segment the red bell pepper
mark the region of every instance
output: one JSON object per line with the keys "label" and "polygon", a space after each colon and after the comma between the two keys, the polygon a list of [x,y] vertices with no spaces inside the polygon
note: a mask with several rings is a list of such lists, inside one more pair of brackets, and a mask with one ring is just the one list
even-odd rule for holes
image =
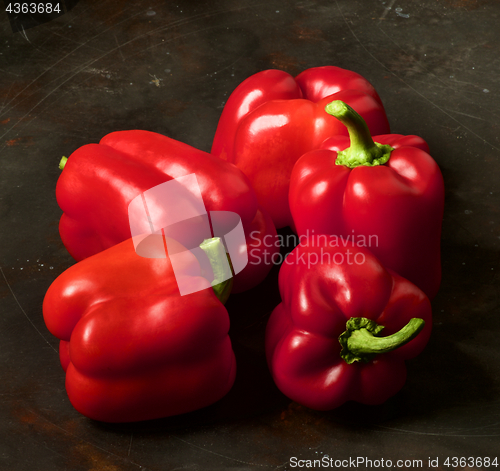
{"label": "red bell pepper", "polygon": [[289,398],[312,409],[331,410],[350,400],[372,405],[383,403],[401,389],[406,379],[405,361],[419,354],[429,339],[432,323],[430,302],[423,292],[410,282],[383,267],[367,248],[359,247],[337,237],[305,237],[284,261],[279,272],[279,284],[282,301],[271,314],[266,331],[266,352],[269,366],[276,385]]}
{"label": "red bell pepper", "polygon": [[128,215],[128,206],[135,197],[148,190],[169,180],[195,172],[207,212],[214,211],[231,211],[240,216],[245,235],[248,252],[256,255],[251,263],[235,276],[233,292],[239,292],[254,287],[264,279],[272,265],[254,262],[260,259],[260,251],[268,248],[262,243],[263,239],[269,240],[276,235],[276,230],[269,216],[259,208],[256,196],[244,174],[234,166],[198,149],[156,133],[138,130],[112,132],[101,139],[100,144],[88,144],[76,150],[63,163],[63,170],[57,183],[56,192],[57,201],[63,212],[59,226],[60,236],[69,253],[78,261],[84,259],[131,237]]}
{"label": "red bell pepper", "polygon": [[343,137],[334,137],[325,141],[320,149],[305,154],[297,162],[292,172],[289,197],[290,207],[298,235],[329,234],[349,239],[359,245],[367,245],[383,264],[418,286],[432,299],[438,291],[441,279],[440,248],[441,227],[444,208],[444,183],[439,167],[429,154],[427,143],[417,136],[383,135],[372,137],[362,118],[345,103],[334,101],[326,109],[344,123],[349,130],[350,139]]}
{"label": "red bell pepper", "polygon": [[[209,282],[201,274],[197,259],[189,252],[184,252],[183,281],[191,284],[195,292],[181,297],[176,280],[180,272],[174,273],[169,258],[145,258],[136,254],[132,240],[128,240],[75,264],[60,275],[49,288],[44,299],[43,312],[45,322],[50,332],[60,339],[60,361],[66,373],[66,388],[70,401],[79,412],[92,419],[107,422],[132,422],[177,415],[207,406],[222,398],[230,389],[235,379],[236,363],[228,333],[229,327],[228,313],[221,301],[226,300],[232,279],[211,288]],[[161,255],[164,249],[163,237],[154,235],[144,241],[152,255]]]}
{"label": "red bell pepper", "polygon": [[365,118],[372,133],[379,134],[390,132],[387,118],[379,96],[371,84],[358,73],[332,66],[326,66],[306,70],[294,78],[286,72],[275,70],[262,71],[250,77],[240,84],[229,97],[220,118],[214,139],[211,152],[223,159],[234,164],[248,176],[256,192],[260,205],[268,211],[278,229],[293,224],[288,205],[288,186],[293,165],[303,153],[319,147],[326,138],[336,135],[348,135],[344,125],[324,112],[325,105],[335,99],[346,101]]}

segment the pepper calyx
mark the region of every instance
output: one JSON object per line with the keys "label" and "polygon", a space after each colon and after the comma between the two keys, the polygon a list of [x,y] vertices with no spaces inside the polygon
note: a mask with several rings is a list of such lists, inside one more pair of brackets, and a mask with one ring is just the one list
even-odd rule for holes
{"label": "pepper calyx", "polygon": [[368,126],[363,118],[350,106],[340,100],[336,100],[326,105],[325,111],[339,120],[346,126],[349,134],[350,142],[350,147],[337,153],[336,165],[342,165],[352,169],[361,166],[376,166],[385,164],[389,159],[394,148],[390,146],[374,142],[371,136]]}
{"label": "pepper calyx", "polygon": [[369,319],[360,317],[358,318],[350,318],[346,324],[346,331],[339,336],[339,341],[342,347],[340,355],[346,363],[351,364],[357,361],[361,361],[367,363],[374,359],[378,354],[387,353],[396,349],[414,339],[421,331],[425,324],[425,320],[418,318],[413,318],[401,329],[397,332],[389,336],[383,337],[379,336],[384,327]]}

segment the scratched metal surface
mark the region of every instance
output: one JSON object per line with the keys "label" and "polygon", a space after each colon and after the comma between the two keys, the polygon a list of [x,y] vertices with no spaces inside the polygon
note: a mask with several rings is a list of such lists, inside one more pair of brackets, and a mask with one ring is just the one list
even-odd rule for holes
{"label": "scratched metal surface", "polygon": [[[351,458],[421,460],[427,470],[429,458],[438,458],[442,470],[447,456],[500,456],[499,250],[500,96],[500,3],[496,0],[302,0],[149,1],[81,0],[72,11],[47,24],[13,34],[5,15],[0,15],[0,268],[0,468],[16,470],[57,470],[292,469],[290,458],[317,459],[327,455],[335,459]],[[409,379],[401,392],[379,408],[348,404],[332,412],[314,412],[289,401],[274,388],[265,364],[263,338],[265,320],[280,298],[276,287],[277,267],[258,290],[233,297],[228,304],[239,371],[236,385],[228,396],[212,407],[184,416],[138,424],[114,426],[93,422],[79,415],[69,404],[64,388],[64,375],[58,363],[57,342],[44,327],[41,308],[44,293],[56,276],[74,263],[59,241],[57,226],[60,213],[54,194],[60,157],[115,130],[138,128],[153,130],[208,151],[222,107],[229,93],[247,76],[265,68],[281,68],[295,75],[306,68],[330,63],[362,73],[375,85],[384,101],[394,132],[424,136],[443,172],[447,188],[443,235],[443,285],[433,304],[435,326],[430,344],[422,355],[408,363]]]}

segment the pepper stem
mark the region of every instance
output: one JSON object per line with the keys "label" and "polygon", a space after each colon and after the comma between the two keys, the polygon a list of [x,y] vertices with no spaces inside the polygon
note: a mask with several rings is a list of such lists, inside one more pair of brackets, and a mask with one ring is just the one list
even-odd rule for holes
{"label": "pepper stem", "polygon": [[63,170],[65,166],[68,159],[67,157],[63,156],[60,161],[59,165],[59,169],[62,170]]}
{"label": "pepper stem", "polygon": [[206,239],[200,244],[200,248],[205,252],[211,265],[214,277],[212,283],[211,281],[212,288],[218,299],[224,304],[229,297],[233,285],[232,268],[229,257],[226,253],[225,249],[220,237],[215,237],[210,239]]}
{"label": "pepper stem", "polygon": [[336,161],[336,165],[343,165],[352,168],[360,166],[375,166],[385,164],[389,159],[393,148],[388,145],[384,145],[374,142],[372,138],[368,127],[365,121],[355,110],[345,103],[337,99],[325,106],[325,111],[339,120],[347,127],[350,139],[350,147],[344,150],[339,152]]}
{"label": "pepper stem", "polygon": [[417,336],[423,328],[425,324],[425,320],[418,318],[413,318],[399,331],[387,337],[380,337],[378,336],[384,327],[367,318],[358,317],[360,318],[350,318],[346,324],[346,331],[339,336],[339,341],[342,347],[341,356],[348,364],[358,361],[369,362],[378,354],[390,352],[409,342]]}

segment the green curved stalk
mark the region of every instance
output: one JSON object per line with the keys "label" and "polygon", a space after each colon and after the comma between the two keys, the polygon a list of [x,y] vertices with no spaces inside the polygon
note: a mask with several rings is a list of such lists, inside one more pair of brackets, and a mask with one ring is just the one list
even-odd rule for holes
{"label": "green curved stalk", "polygon": [[384,164],[389,160],[391,153],[394,149],[388,145],[384,145],[374,142],[372,138],[368,127],[365,121],[355,110],[345,103],[337,99],[325,106],[325,111],[339,120],[347,127],[350,139],[350,147],[338,153],[336,164],[346,166],[350,168],[355,168],[359,166],[376,166]]}
{"label": "green curved stalk", "polygon": [[358,361],[368,362],[372,360],[376,355],[392,351],[413,340],[421,331],[425,324],[425,320],[418,318],[413,318],[399,331],[387,337],[378,337],[384,327],[369,319],[360,317],[349,319],[346,324],[346,331],[339,336],[339,341],[342,347],[341,356],[348,364]]}
{"label": "green curved stalk", "polygon": [[[232,268],[229,257],[226,253],[223,243],[219,237],[215,237],[210,239],[206,239],[200,244],[200,248],[205,252],[210,262],[214,276],[212,283],[212,288],[218,299],[224,304],[229,297],[233,285]],[[227,259],[228,263],[224,263]]]}

